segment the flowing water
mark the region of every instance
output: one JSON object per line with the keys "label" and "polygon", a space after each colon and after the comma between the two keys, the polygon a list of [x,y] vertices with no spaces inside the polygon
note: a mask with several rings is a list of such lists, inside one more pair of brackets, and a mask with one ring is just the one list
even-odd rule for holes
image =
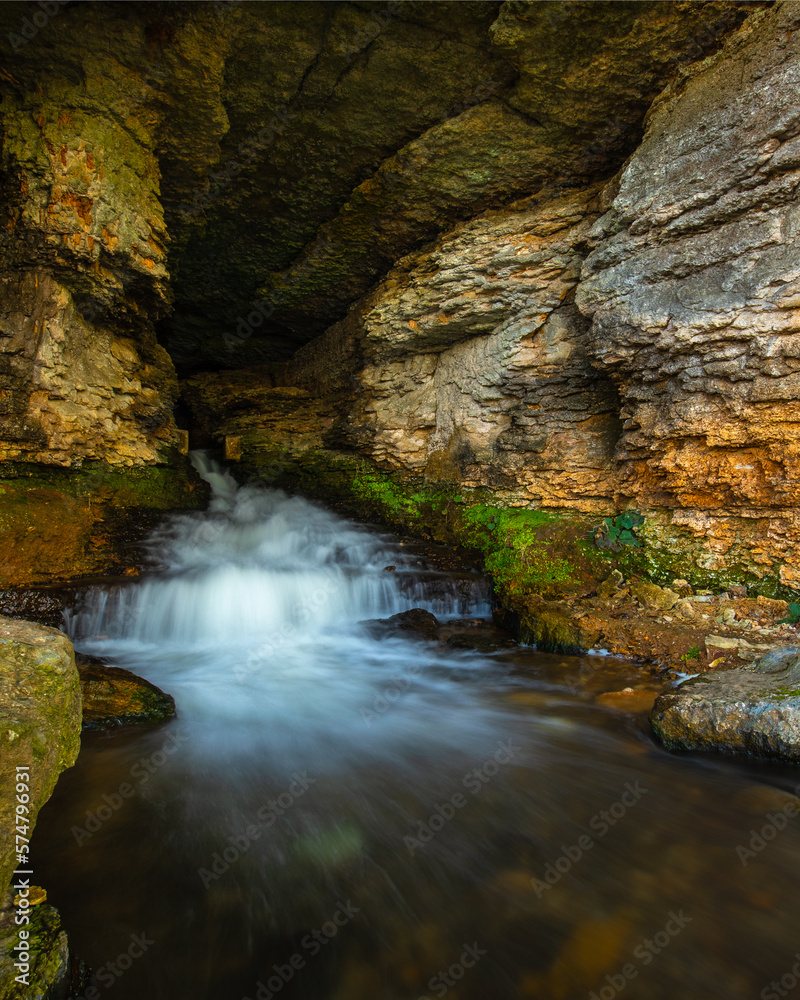
{"label": "flowing water", "polygon": [[651,740],[644,715],[610,706],[599,693],[647,683],[634,665],[600,656],[554,657],[515,647],[485,653],[360,624],[413,607],[428,608],[458,636],[491,611],[484,581],[423,567],[409,546],[278,491],[244,487],[206,463],[215,498],[206,514],[172,517],[149,539],[154,570],[129,585],[93,589],[67,623],[77,648],[133,670],[174,694],[178,717],[165,725],[85,735],[81,755],[41,814],[33,846],[34,870],[63,916],[75,948],[95,971],[87,1000],[272,1000],[417,1000],[422,997],[570,1000],[581,998],[752,998],[795,995],[800,947],[800,821],[786,808],[800,775],[793,769],[669,755]]}

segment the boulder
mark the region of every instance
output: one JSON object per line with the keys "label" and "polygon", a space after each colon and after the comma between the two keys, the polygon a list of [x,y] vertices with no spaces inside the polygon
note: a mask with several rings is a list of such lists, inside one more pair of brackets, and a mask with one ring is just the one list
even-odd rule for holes
{"label": "boulder", "polygon": [[5,906],[0,909],[0,1000],[56,1000],[77,995],[88,980],[86,967],[72,952],[67,935],[63,928],[58,910],[46,903],[32,908],[30,912],[30,924],[25,926],[29,933],[30,950],[28,986],[22,986],[15,981],[16,971],[13,964],[12,950],[19,941],[19,930],[14,921],[15,910],[9,897]]}
{"label": "boulder", "polygon": [[667,588],[663,588],[645,580],[638,580],[631,584],[631,593],[644,607],[662,611],[667,611],[674,607],[680,599],[679,594]]}
{"label": "boulder", "polygon": [[[8,888],[19,861],[24,864],[26,840],[16,841],[16,834],[29,840],[39,811],[50,796],[61,772],[74,763],[80,747],[81,693],[72,647],[68,637],[56,629],[0,616],[0,830],[4,831],[0,843],[0,999],[67,996],[71,971],[67,943],[57,912],[50,906],[35,906],[31,920],[31,980],[24,994],[19,991],[8,941],[14,942],[18,928],[13,921],[13,893]],[[19,814],[21,822],[15,823],[17,804],[30,810]]]}
{"label": "boulder", "polygon": [[83,728],[97,728],[142,722],[156,722],[166,720],[175,714],[175,700],[156,686],[131,672],[122,668],[109,666],[93,657],[76,654],[76,659],[83,698]]}
{"label": "boulder", "polygon": [[394,615],[387,619],[377,619],[366,621],[362,624],[367,627],[372,634],[378,637],[400,633],[414,633],[427,639],[438,639],[439,622],[433,614],[421,608],[415,608]]}
{"label": "boulder", "polygon": [[710,750],[800,762],[800,647],[773,650],[748,667],[712,674],[702,674],[661,695],[654,705],[650,720],[655,732],[669,749]]}
{"label": "boulder", "polygon": [[5,889],[16,866],[14,831],[16,800],[17,768],[25,768],[29,811],[26,816],[32,828],[39,810],[50,796],[61,772],[73,764],[79,751],[81,723],[81,692],[72,647],[68,637],[55,629],[23,621],[0,617],[0,827],[4,832],[0,847],[0,888]]}

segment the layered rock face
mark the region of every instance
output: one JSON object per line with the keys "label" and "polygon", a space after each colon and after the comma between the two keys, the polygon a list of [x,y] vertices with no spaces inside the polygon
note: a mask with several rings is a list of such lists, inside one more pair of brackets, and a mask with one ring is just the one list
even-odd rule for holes
{"label": "layered rock face", "polygon": [[0,462],[30,462],[68,466],[92,460],[127,466],[167,461],[182,442],[171,411],[178,388],[171,360],[155,340],[154,325],[171,300],[164,250],[166,235],[158,191],[159,170],[150,135],[120,125],[119,110],[107,107],[88,85],[56,86],[45,74],[46,99],[24,92],[4,98],[2,172],[4,200],[1,251],[3,266],[0,304]]}
{"label": "layered rock face", "polygon": [[[298,352],[288,374],[301,386],[327,385],[333,395],[338,381],[313,361],[319,352],[350,359],[355,367],[348,414],[329,435],[385,467],[424,474],[429,480],[488,487],[512,504],[567,505],[583,510],[605,509],[613,499],[615,471],[611,461],[617,437],[617,400],[613,387],[593,370],[584,344],[588,324],[573,303],[588,232],[601,207],[596,188],[570,196],[530,199],[510,212],[490,213],[455,229],[430,250],[405,259],[366,301],[316,343]],[[338,383],[342,390],[341,361]]]}
{"label": "layered rock face", "polygon": [[647,567],[664,575],[683,559],[709,582],[770,581],[770,591],[800,586],[797,458],[794,230],[800,125],[792,97],[797,84],[796,8],[793,4],[683,3],[512,3],[71,5],[20,44],[13,31],[29,9],[8,4],[0,14],[10,70],[1,81],[4,298],[0,310],[0,460],[14,472],[33,463],[72,467],[93,462],[129,467],[172,462],[187,440],[174,423],[177,361],[198,430],[253,467],[291,450],[346,452],[408,479],[486,491],[496,504],[599,515],[636,507],[648,514],[642,536],[670,563]]}
{"label": "layered rock face", "polygon": [[587,259],[576,298],[581,310],[593,320],[586,342],[596,368],[612,381],[620,394],[623,429],[616,452],[621,500],[644,507],[666,507],[673,511],[672,522],[706,540],[708,568],[734,561],[758,574],[778,569],[782,583],[800,587],[800,415],[800,298],[797,227],[800,180],[800,112],[794,99],[800,79],[800,10],[792,3],[755,15],[719,56],[698,68],[683,85],[666,90],[651,113],[644,141],[620,176],[619,193],[592,233],[596,246]]}

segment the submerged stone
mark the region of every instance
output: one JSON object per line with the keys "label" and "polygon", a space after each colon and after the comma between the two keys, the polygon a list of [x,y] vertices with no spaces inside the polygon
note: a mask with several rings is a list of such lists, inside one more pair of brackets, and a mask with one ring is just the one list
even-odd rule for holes
{"label": "submerged stone", "polygon": [[713,674],[703,674],[687,681],[677,689],[666,692],[657,699],[650,720],[655,732],[669,749],[710,750],[800,762],[800,647],[773,650],[749,667]]}

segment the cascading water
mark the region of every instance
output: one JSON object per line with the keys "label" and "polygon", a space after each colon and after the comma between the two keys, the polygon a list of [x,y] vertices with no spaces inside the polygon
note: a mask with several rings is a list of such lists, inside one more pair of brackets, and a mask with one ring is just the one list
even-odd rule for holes
{"label": "cascading water", "polygon": [[[214,492],[207,514],[173,517],[149,539],[149,553],[166,567],[159,573],[132,584],[89,590],[80,611],[67,614],[67,629],[78,650],[108,657],[139,672],[177,697],[183,729],[191,727],[193,745],[212,742],[221,722],[231,725],[223,737],[230,754],[237,740],[248,755],[256,742],[271,744],[278,758],[318,758],[320,742],[336,737],[339,753],[365,739],[363,720],[383,689],[405,679],[403,703],[371,739],[388,738],[398,728],[416,730],[420,738],[435,739],[440,695],[449,688],[449,672],[475,669],[477,657],[452,651],[434,656],[430,671],[411,671],[419,656],[418,645],[398,637],[375,638],[359,624],[416,606],[444,616],[490,614],[487,583],[481,577],[458,579],[418,567],[419,559],[406,555],[398,542],[356,526],[305,500],[258,487],[238,488],[232,477],[199,452],[193,458]],[[295,721],[300,713],[306,724],[299,735]]]}
{"label": "cascading water", "polygon": [[[597,657],[565,658],[512,649],[484,655],[359,624],[416,606],[446,618],[488,614],[488,590],[481,579],[435,572],[398,540],[363,529],[303,500],[256,487],[238,488],[229,475],[206,463],[202,468],[215,493],[208,513],[170,518],[149,540],[155,570],[124,586],[92,588],[67,622],[76,646],[147,677],[175,696],[178,716],[166,725],[85,735],[79,763],[65,773],[39,819],[32,849],[38,875],[63,915],[76,951],[95,969],[85,1000],[409,1000],[420,998],[531,1000],[631,1000],[753,1000],[793,966],[800,895],[797,819],[778,825],[798,779],[794,769],[672,757],[653,744],[643,719],[608,710],[595,700],[596,693],[642,682],[635,666]],[[741,849],[775,815],[772,837],[743,864]]]}

